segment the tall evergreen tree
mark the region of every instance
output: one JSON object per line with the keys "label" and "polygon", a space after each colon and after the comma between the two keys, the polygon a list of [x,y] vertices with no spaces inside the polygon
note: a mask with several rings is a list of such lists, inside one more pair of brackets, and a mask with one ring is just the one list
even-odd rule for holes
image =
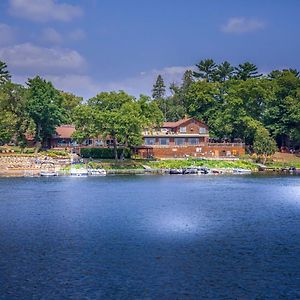
{"label": "tall evergreen tree", "polygon": [[166,92],[166,88],[162,76],[159,74],[154,85],[153,86],[152,93],[152,97],[157,103],[159,107],[163,112],[165,121],[167,117],[167,100],[165,97]]}
{"label": "tall evergreen tree", "polygon": [[208,82],[213,81],[214,77],[214,74],[217,66],[213,59],[204,59],[206,60],[201,60],[196,66],[198,70],[193,72],[193,76],[197,78],[206,79]]}
{"label": "tall evergreen tree", "polygon": [[159,74],[154,85],[153,84],[152,95],[153,99],[157,100],[159,99],[163,99],[165,96],[166,91],[166,87],[164,83],[164,81],[161,75]]}
{"label": "tall evergreen tree", "polygon": [[249,62],[246,62],[242,64],[239,64],[239,66],[235,68],[236,72],[235,72],[237,80],[238,79],[243,80],[247,80],[247,79],[260,77],[263,75],[258,73],[258,69],[256,65]]}
{"label": "tall evergreen tree", "polygon": [[218,81],[223,82],[233,77],[234,71],[235,70],[233,66],[227,61],[224,61],[224,62],[217,66],[217,68],[215,71],[215,79]]}
{"label": "tall evergreen tree", "polygon": [[186,70],[183,76],[182,81],[181,89],[183,90],[187,90],[194,81],[193,76],[193,72],[190,70]]}
{"label": "tall evergreen tree", "polygon": [[9,81],[10,81],[11,77],[11,76],[8,70],[7,69],[7,64],[4,62],[0,61],[0,84],[3,84]]}

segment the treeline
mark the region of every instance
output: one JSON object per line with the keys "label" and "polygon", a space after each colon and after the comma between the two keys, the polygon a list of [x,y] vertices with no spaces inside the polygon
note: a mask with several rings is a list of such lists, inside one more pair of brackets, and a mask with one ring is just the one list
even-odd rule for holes
{"label": "treeline", "polygon": [[47,146],[47,142],[54,132],[56,127],[62,124],[75,124],[77,130],[74,136],[79,142],[90,137],[108,136],[112,140],[115,156],[119,143],[128,147],[139,145],[142,141],[141,136],[142,129],[160,125],[163,120],[170,121],[176,121],[187,115],[203,120],[210,127],[210,136],[216,140],[242,141],[256,149],[264,149],[264,153],[274,152],[275,147],[287,147],[299,149],[300,145],[300,81],[298,71],[293,69],[273,71],[269,74],[260,74],[256,66],[251,63],[247,62],[234,67],[228,62],[224,62],[218,65],[211,59],[199,61],[194,71],[189,70],[185,72],[181,83],[170,85],[171,96],[166,96],[166,88],[163,78],[159,75],[153,87],[152,97],[141,95],[138,99],[123,92],[103,92],[84,102],[82,98],[72,94],[57,90],[51,83],[37,76],[28,80],[26,86],[13,83],[5,62],[0,62],[0,145],[11,142],[24,148],[29,138],[35,141],[37,151],[42,145]]}
{"label": "treeline", "polygon": [[172,95],[166,98],[166,88],[162,76],[159,75],[153,87],[153,97],[158,104],[164,115],[166,121],[175,121],[187,115],[192,116],[204,121],[209,126],[211,137],[221,140],[233,141],[238,140],[242,141],[249,145],[254,145],[255,135],[266,138],[270,136],[274,139],[279,147],[288,147],[298,149],[300,145],[300,85],[299,72],[293,69],[283,70],[275,70],[267,74],[260,74],[256,66],[248,61],[235,67],[226,61],[218,65],[211,59],[206,59],[197,63],[195,71],[187,70],[184,74],[181,84],[173,84],[169,87]]}
{"label": "treeline", "polygon": [[85,102],[81,98],[69,93],[57,90],[51,83],[37,76],[32,79],[28,79],[26,86],[12,83],[10,74],[5,63],[0,61],[0,145],[12,142],[18,146],[25,147],[28,141],[33,139],[37,151],[43,146],[47,148],[50,136],[55,133],[55,128],[62,124],[76,124],[75,139],[80,142],[88,138],[109,137],[112,141],[115,159],[118,157],[118,145],[124,145],[124,151],[121,155],[126,156],[125,148],[140,145],[142,141],[142,129],[160,125],[163,120],[163,116],[157,104],[149,97],[141,95],[139,99],[129,95],[122,91],[116,92],[102,92]]}
{"label": "treeline", "polygon": [[55,89],[51,82],[49,82],[37,76],[29,80],[25,86],[11,82],[11,76],[5,63],[0,61],[0,146],[11,142],[21,147],[25,147],[29,140],[33,140],[38,151],[43,144],[46,145],[48,138],[55,132],[55,128],[61,124],[73,122],[73,117],[74,109],[82,102],[82,98]]}

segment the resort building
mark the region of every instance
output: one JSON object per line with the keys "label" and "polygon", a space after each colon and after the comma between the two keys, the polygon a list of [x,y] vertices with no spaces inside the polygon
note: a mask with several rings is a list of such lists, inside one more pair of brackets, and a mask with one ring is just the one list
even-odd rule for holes
{"label": "resort building", "polygon": [[144,144],[136,149],[136,153],[145,158],[155,157],[158,158],[172,158],[195,157],[235,157],[245,154],[245,145],[242,143],[211,143],[209,137],[209,129],[206,124],[194,118],[185,118],[176,122],[166,122],[159,128],[144,131],[143,136]]}
{"label": "resort building", "polygon": [[[138,155],[144,158],[175,158],[198,157],[237,157],[245,154],[245,145],[242,143],[215,143],[210,141],[208,125],[194,118],[185,118],[176,122],[164,122],[160,128],[149,129],[143,132],[143,144],[132,150]],[[75,130],[75,125],[62,125],[56,129],[56,134],[53,135],[50,143],[52,148],[74,148],[79,152],[81,148],[92,147],[111,147],[112,142],[109,138],[105,139],[97,138],[99,139],[91,138],[84,140],[80,145],[71,137]]]}

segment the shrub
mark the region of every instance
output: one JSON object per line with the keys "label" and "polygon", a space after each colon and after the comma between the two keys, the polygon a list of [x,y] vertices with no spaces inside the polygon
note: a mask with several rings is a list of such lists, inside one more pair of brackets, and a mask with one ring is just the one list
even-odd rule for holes
{"label": "shrub", "polygon": [[49,151],[45,152],[45,154],[51,157],[55,157],[60,156],[64,157],[68,156],[68,152],[67,151],[57,150],[47,150]]}
{"label": "shrub", "polygon": [[[82,148],[80,151],[81,156],[84,158],[104,159],[114,159],[114,152],[112,148]],[[131,156],[131,150],[126,148],[124,157],[126,158],[130,158]],[[124,149],[120,148],[118,150],[117,148],[118,156],[119,158]]]}

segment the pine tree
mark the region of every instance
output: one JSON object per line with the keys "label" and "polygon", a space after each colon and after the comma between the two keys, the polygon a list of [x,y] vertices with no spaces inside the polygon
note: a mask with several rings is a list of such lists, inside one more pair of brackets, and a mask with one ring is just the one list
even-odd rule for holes
{"label": "pine tree", "polygon": [[154,85],[153,84],[152,95],[153,99],[157,100],[162,99],[165,97],[166,89],[164,82],[164,81],[161,75],[158,75],[158,76]]}
{"label": "pine tree", "polygon": [[232,66],[231,65],[228,61],[224,61],[224,62],[217,66],[217,68],[215,72],[215,79],[220,82],[223,82],[227,80],[228,79],[232,78],[234,73],[235,68]]}
{"label": "pine tree", "polygon": [[0,84],[3,84],[9,81],[10,81],[11,77],[11,76],[8,70],[7,69],[7,64],[1,61],[0,62]]}
{"label": "pine tree", "polygon": [[242,64],[239,64],[239,66],[235,68],[236,72],[236,78],[244,81],[251,78],[257,78],[262,76],[262,74],[259,74],[257,70],[258,70],[257,66],[256,65],[249,62],[246,62]]}
{"label": "pine tree", "polygon": [[193,77],[193,72],[190,70],[186,70],[184,74],[182,79],[182,83],[181,87],[184,91],[188,89],[190,85],[194,82]]}
{"label": "pine tree", "polygon": [[217,66],[213,59],[204,59],[206,60],[201,60],[196,66],[198,70],[192,73],[195,78],[199,78],[207,80],[209,82],[214,81],[214,76],[216,69]]}

